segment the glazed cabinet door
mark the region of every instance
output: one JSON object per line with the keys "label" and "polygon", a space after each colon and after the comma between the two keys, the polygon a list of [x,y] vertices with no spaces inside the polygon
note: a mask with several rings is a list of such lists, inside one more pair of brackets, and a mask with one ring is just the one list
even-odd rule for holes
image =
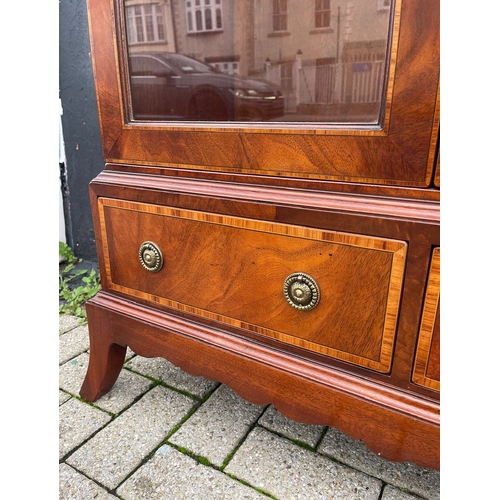
{"label": "glazed cabinet door", "polygon": [[342,0],[338,3],[291,0],[284,2],[259,2],[248,0],[171,0],[149,3],[126,0],[89,0],[93,58],[102,127],[104,153],[107,163],[148,165],[166,174],[189,176],[224,175],[253,182],[276,184],[285,180],[293,185],[352,190],[352,183],[362,186],[428,187],[432,183],[438,124],[439,52],[439,2],[432,0]]}

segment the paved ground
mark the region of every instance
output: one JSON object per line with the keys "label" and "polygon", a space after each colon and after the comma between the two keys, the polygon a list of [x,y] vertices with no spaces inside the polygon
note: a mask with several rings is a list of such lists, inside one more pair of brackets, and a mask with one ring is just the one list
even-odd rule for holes
{"label": "paved ground", "polygon": [[440,473],[411,464],[392,463],[379,458],[360,442],[354,441],[333,428],[300,424],[284,417],[271,406],[258,406],[244,401],[225,385],[188,375],[165,360],[141,358],[129,350],[123,369],[115,386],[109,393],[93,404],[82,401],[78,395],[87,368],[89,343],[87,326],[80,325],[74,316],[60,316],[59,361],[60,368],[59,413],[60,499],[187,500],[249,500],[258,499],[301,500],[318,499],[395,500],[438,499],[440,495]]}

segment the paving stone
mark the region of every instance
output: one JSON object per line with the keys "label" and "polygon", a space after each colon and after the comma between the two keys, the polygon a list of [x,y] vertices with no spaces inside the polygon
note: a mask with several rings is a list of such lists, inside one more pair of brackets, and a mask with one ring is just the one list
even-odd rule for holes
{"label": "paving stone", "polygon": [[79,319],[75,316],[64,314],[66,315],[60,315],[59,318],[59,333],[61,334],[67,332],[72,329],[80,325]]}
{"label": "paving stone", "polygon": [[71,467],[64,463],[59,465],[59,500],[116,500],[116,497],[110,494],[104,489],[75,470]]}
{"label": "paving stone", "polygon": [[290,419],[281,414],[275,407],[269,406],[258,422],[259,424],[268,429],[286,437],[306,444],[313,448],[317,445],[325,428],[324,426],[314,425],[309,425],[297,422]]}
{"label": "paving stone", "polygon": [[394,487],[387,485],[384,489],[383,496],[382,494],[381,500],[420,500],[420,497],[417,497],[409,493],[404,492]]}
{"label": "paving stone", "polygon": [[[88,329],[88,323],[80,324],[79,318],[69,315],[61,315],[59,318],[59,327],[60,337],[59,341],[60,359],[59,363],[61,364],[79,354],[80,353],[88,350],[90,345]],[[128,346],[127,349],[125,359],[126,361],[136,355]],[[61,336],[75,329],[78,331],[75,332],[76,338],[70,336],[61,338]]]}
{"label": "paving stone", "polygon": [[246,435],[250,427],[258,418],[264,407],[247,402],[234,393],[227,385],[220,385],[205,403],[182,425],[178,431],[169,438],[170,442],[187,449],[196,455],[206,457],[213,465],[222,466],[225,459]]}
{"label": "paving stone", "polygon": [[267,497],[214,469],[203,465],[167,445],[162,445],[146,464],[141,467],[117,489],[117,494],[125,500],[261,500],[265,500]]}
{"label": "paving stone", "polygon": [[217,386],[217,382],[208,380],[200,376],[195,377],[188,374],[163,358],[146,358],[137,356],[126,364],[127,367],[142,374],[163,382],[169,386],[189,393],[199,397],[203,397]]}
{"label": "paving stone", "polygon": [[81,444],[95,432],[100,429],[111,420],[111,416],[77,399],[72,398],[59,407],[59,458],[61,458]]}
{"label": "paving stone", "polygon": [[329,428],[317,451],[347,465],[364,472],[394,486],[407,490],[428,500],[438,500],[440,493],[440,471],[418,467],[412,463],[399,463],[388,461],[379,457],[368,449],[365,444],[360,441],[356,441],[334,428]]}
{"label": "paving stone", "polygon": [[75,357],[89,349],[89,342],[88,325],[83,325],[75,328],[66,333],[60,335],[59,342],[59,363],[60,365]]}
{"label": "paving stone", "polygon": [[85,352],[59,366],[59,388],[72,394],[78,396],[82,384],[87,370],[89,359],[89,354]]}
{"label": "paving stone", "polygon": [[196,402],[188,397],[160,386],[156,386],[133,405],[72,454],[67,460],[69,464],[106,487],[113,489],[119,485],[165,438],[168,433],[189,411]]}
{"label": "paving stone", "polygon": [[[122,369],[116,382],[110,391],[93,404],[112,413],[118,413],[128,406],[138,397],[149,389],[154,384],[150,380],[124,369]],[[85,352],[61,366],[59,370],[59,387],[64,390],[78,397],[87,369],[89,360],[89,354]]]}
{"label": "paving stone", "polygon": [[150,380],[137,374],[131,372],[123,368],[116,382],[110,391],[99,399],[94,402],[96,406],[113,413],[118,413],[131,404],[136,399],[150,389],[154,383]]}
{"label": "paving stone", "polygon": [[59,406],[70,399],[71,397],[71,396],[60,390],[59,391]]}
{"label": "paving stone", "polygon": [[125,361],[131,360],[130,359],[133,357],[137,355],[128,347],[127,348],[126,352]]}
{"label": "paving stone", "polygon": [[263,429],[257,427],[249,435],[225,469],[226,473],[231,474],[253,486],[259,488],[281,500],[325,500],[329,499],[342,500],[378,500],[382,489],[382,482],[363,473],[347,467],[290,442]]}

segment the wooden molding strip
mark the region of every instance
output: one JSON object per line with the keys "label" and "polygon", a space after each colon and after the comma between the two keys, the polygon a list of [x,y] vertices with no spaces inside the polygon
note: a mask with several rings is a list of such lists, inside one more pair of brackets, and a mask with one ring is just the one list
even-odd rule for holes
{"label": "wooden molding strip", "polygon": [[297,207],[301,208],[305,207],[382,216],[403,217],[408,219],[423,220],[437,223],[440,219],[440,206],[439,202],[407,200],[370,196],[352,195],[305,190],[292,189],[244,184],[238,184],[166,177],[103,171],[98,176],[94,181],[112,185],[132,185],[137,188],[152,189],[158,191],[187,193],[196,195],[272,203]]}

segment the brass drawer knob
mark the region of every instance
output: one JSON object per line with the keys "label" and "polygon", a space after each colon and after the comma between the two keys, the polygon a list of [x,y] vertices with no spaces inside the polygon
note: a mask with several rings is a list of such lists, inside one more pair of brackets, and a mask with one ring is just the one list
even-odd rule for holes
{"label": "brass drawer knob", "polygon": [[317,306],[319,302],[320,296],[319,288],[315,280],[307,274],[298,272],[290,275],[285,279],[283,290],[287,302],[293,307],[300,310],[310,310]]}
{"label": "brass drawer knob", "polygon": [[159,248],[156,244],[152,242],[147,241],[142,243],[139,250],[139,259],[141,264],[147,271],[154,272],[159,272],[163,265],[163,257],[161,252]]}

